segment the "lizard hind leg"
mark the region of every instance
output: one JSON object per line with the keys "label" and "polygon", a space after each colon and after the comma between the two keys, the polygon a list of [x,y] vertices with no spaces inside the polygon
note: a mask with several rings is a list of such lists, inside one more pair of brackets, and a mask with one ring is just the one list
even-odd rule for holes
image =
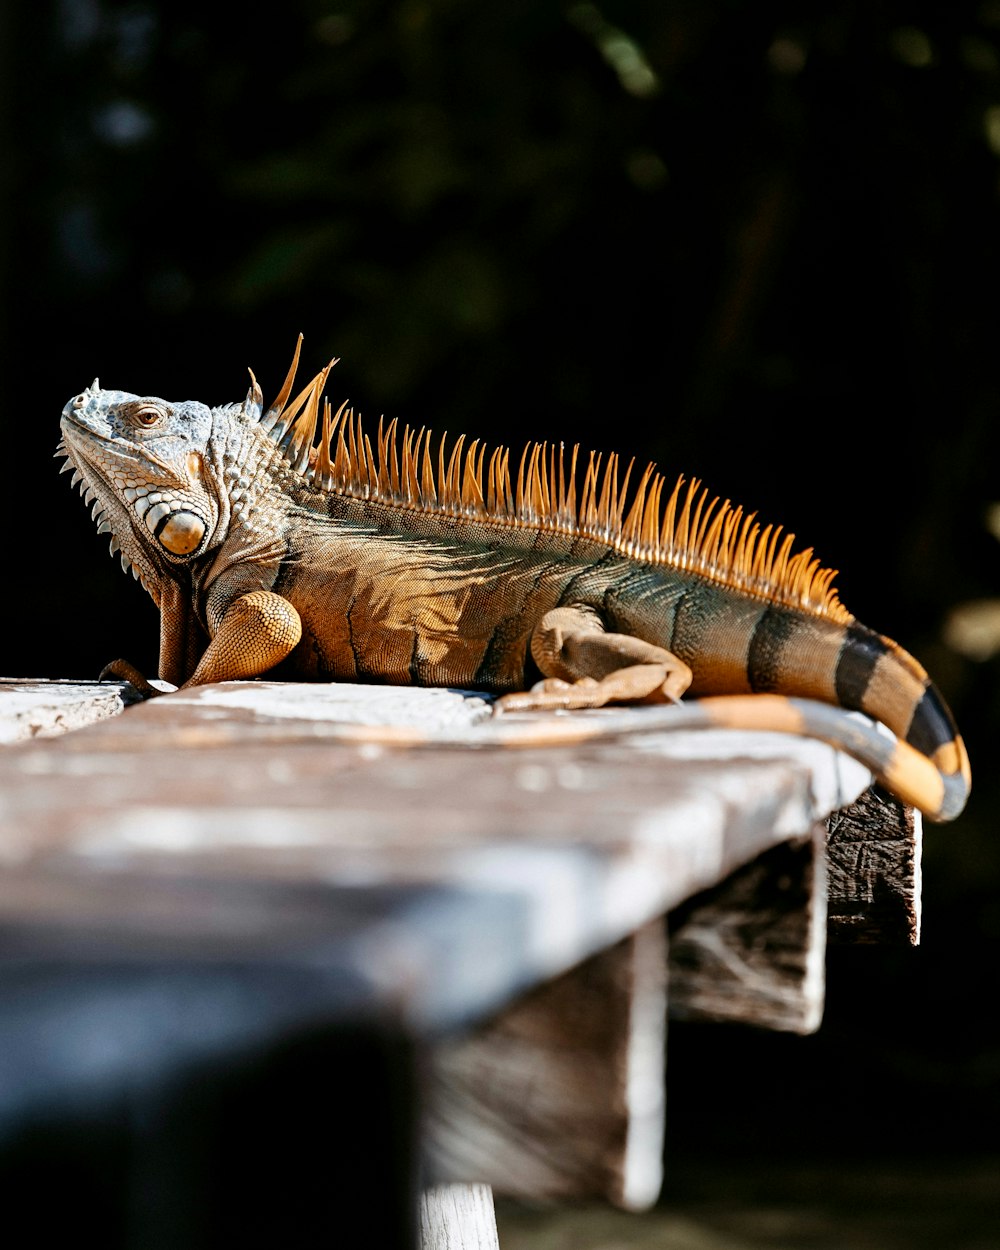
{"label": "lizard hind leg", "polygon": [[692,675],[689,666],[665,649],[634,636],[607,632],[598,613],[584,604],[550,609],[536,626],[531,637],[531,655],[544,678],[529,691],[505,695],[496,703],[497,712],[592,708],[612,703],[659,703],[677,701],[690,684]]}

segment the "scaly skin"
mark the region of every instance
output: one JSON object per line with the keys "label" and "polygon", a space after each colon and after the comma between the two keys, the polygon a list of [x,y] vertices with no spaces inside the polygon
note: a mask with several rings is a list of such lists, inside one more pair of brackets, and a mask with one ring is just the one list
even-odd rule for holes
{"label": "scaly skin", "polygon": [[[918,663],[897,645],[856,623],[830,589],[832,575],[745,516],[727,505],[709,504],[693,488],[660,507],[661,478],[643,477],[627,517],[613,457],[601,481],[592,461],[578,507],[574,468],[565,471],[562,450],[534,449],[515,487],[505,462],[494,457],[487,471],[474,449],[434,462],[421,438],[405,434],[401,465],[392,430],[370,447],[353,415],[331,424],[328,408],[318,448],[314,443],[326,370],[288,405],[295,362],[280,396],[266,413],[255,381],[244,403],[214,408],[100,389],[96,383],[65,406],[62,446],[113,545],[158,604],[161,614],[160,677],[181,686],[274,673],[304,680],[348,680],[468,687],[499,693],[501,711],[672,701],[689,689],[696,696],[780,695],[786,698],[712,698],[703,704],[712,723],[770,728],[819,736],[858,755],[890,787],[933,819],[951,819],[962,810],[969,790],[968,757],[946,706]],[[799,701],[811,700],[868,713],[900,738],[892,749],[859,747],[847,723]]]}

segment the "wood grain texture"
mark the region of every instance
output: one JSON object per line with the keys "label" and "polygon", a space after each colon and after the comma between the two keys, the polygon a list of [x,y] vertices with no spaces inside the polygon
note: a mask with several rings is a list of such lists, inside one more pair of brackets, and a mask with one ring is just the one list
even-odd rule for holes
{"label": "wood grain texture", "polygon": [[726,1021],[806,1034],[815,1031],[821,1022],[824,998],[825,915],[824,862],[820,830],[812,837],[772,848],[716,886],[681,905],[671,916],[670,959],[670,1013],[680,1019]]}
{"label": "wood grain texture", "polygon": [[830,815],[827,825],[829,941],[844,944],[886,943],[919,944],[921,921],[921,879],[922,819],[920,813],[903,804],[879,787],[871,787],[852,804]]}
{"label": "wood grain texture", "polygon": [[[661,1159],[665,998],[663,913],[677,915],[671,999],[675,1011],[804,1031],[814,1025],[822,998],[823,890],[813,831],[831,810],[861,792],[865,771],[823,745],[770,734],[698,733],[510,750],[483,734],[490,703],[466,692],[244,682],[166,696],[61,736],[14,743],[0,751],[3,959],[57,978],[58,992],[30,995],[19,1015],[0,1014],[0,1043],[6,1056],[0,1102],[14,1118],[32,1116],[38,1098],[66,1105],[96,1087],[91,1052],[77,1045],[81,1012],[101,1036],[100,1097],[161,1086],[178,1074],[316,1026],[349,1032],[361,1020],[432,1057],[434,1087],[423,1136],[430,1181],[491,1182],[523,1198],[605,1196],[628,1207],[655,1199]],[[425,1203],[425,1247],[495,1247],[484,1196],[443,1189]],[[439,725],[443,739],[419,749],[365,740],[367,728]],[[45,687],[32,696],[50,707],[54,692]],[[175,986],[188,1006],[171,1008]]]}
{"label": "wood grain texture", "polygon": [[[396,698],[432,719],[443,702],[449,716],[482,716],[483,700],[456,692],[364,687],[235,683],[156,699],[113,719],[62,737],[10,747],[0,754],[0,778],[5,794],[0,833],[11,870],[0,884],[4,913],[12,923],[62,925],[67,940],[107,911],[123,941],[134,926],[135,940],[187,946],[218,941],[210,914],[177,907],[190,920],[172,925],[167,907],[152,928],[137,900],[147,888],[162,896],[171,880],[197,891],[254,889],[261,934],[266,928],[268,891],[279,915],[283,889],[379,891],[378,924],[387,923],[386,898],[411,919],[393,938],[410,952],[402,1007],[415,1028],[434,1031],[476,1017],[607,947],[772,846],[809,829],[816,816],[815,775],[837,759],[835,751],[775,735],[711,734],[738,758],[670,759],[657,750],[656,739],[519,750],[451,745],[405,749],[327,736],[327,725],[342,725],[346,703],[364,717],[378,701],[390,724]],[[521,918],[516,932],[446,931],[441,916],[496,914],[499,902]],[[744,758],[754,740],[770,741],[771,757]]]}
{"label": "wood grain texture", "polygon": [[484,1184],[443,1184],[428,1188],[421,1194],[419,1212],[419,1250],[500,1250],[491,1188]]}
{"label": "wood grain texture", "polygon": [[426,1154],[434,1175],[450,1179],[485,1179],[504,1195],[549,1200],[600,1197],[636,1210],[656,1201],[662,1178],[666,998],[664,926],[656,923],[525,996],[465,1038],[440,1045],[432,1052]]}
{"label": "wood grain texture", "polygon": [[122,684],[117,682],[4,679],[0,678],[0,744],[8,744],[55,736],[90,725],[117,715],[126,707]]}

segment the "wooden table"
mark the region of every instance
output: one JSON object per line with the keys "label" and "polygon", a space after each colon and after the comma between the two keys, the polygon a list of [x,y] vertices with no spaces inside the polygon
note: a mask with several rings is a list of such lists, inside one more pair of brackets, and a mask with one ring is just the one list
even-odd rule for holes
{"label": "wooden table", "polygon": [[[826,930],[849,940],[896,934],[915,941],[919,923],[919,825],[896,805],[869,797],[867,811],[825,819],[866,789],[864,769],[821,744],[762,734],[644,734],[621,740],[515,750],[494,742],[488,700],[464,692],[246,682],[182,692],[125,710],[118,684],[1,682],[0,944],[0,1165],[38,1226],[101,1236],[105,1245],[168,1247],[344,1244],[348,1228],[372,1246],[495,1245],[489,1190],[555,1200],[599,1194],[628,1207],[654,1202],[661,1181],[665,1015],[740,1020],[806,1033],[821,1020]],[[374,731],[432,729],[438,741],[417,747],[365,740]]]}

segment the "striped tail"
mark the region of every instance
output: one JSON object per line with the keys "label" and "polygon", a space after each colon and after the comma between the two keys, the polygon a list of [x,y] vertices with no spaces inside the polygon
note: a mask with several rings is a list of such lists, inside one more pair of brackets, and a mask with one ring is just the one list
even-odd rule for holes
{"label": "striped tail", "polygon": [[[495,741],[509,747],[548,746],[654,733],[715,728],[777,732],[824,741],[861,762],[884,787],[932,821],[943,822],[955,819],[965,807],[971,784],[969,763],[961,737],[954,731],[929,754],[900,737],[890,737],[874,722],[851,714],[843,707],[816,699],[782,694],[740,694],[707,696],[664,707],[609,708],[596,717],[581,713],[562,719],[546,718],[535,723],[518,721],[516,714],[477,732],[476,741]],[[401,730],[392,740],[401,743],[452,740],[446,733],[428,738],[426,732]],[[938,693],[929,685],[933,697],[926,706],[943,711],[948,724],[952,719]],[[926,734],[926,715],[922,712],[912,718],[919,734]]]}
{"label": "striped tail", "polygon": [[[919,663],[896,643],[855,623],[848,628],[837,670],[837,695],[842,707],[856,707],[885,724],[900,739],[885,772],[888,787],[925,813],[931,820],[953,820],[964,809],[971,787],[971,771],[966,749],[948,705]],[[929,762],[937,776],[928,773],[925,762]],[[914,797],[907,797],[906,791],[915,791]]]}
{"label": "striped tail", "polygon": [[[710,696],[694,705],[711,726],[784,732],[822,740],[856,758],[870,770],[876,779],[902,801],[920,810],[929,820],[943,822],[955,819],[963,811],[970,791],[971,775],[964,743],[956,732],[929,755],[902,738],[888,738],[875,725],[847,716],[842,708],[808,699],[780,695]],[[938,706],[947,710],[935,691]]]}
{"label": "striped tail", "polygon": [[[920,810],[930,821],[952,821],[963,810],[970,790],[969,764],[961,738],[956,733],[929,755],[899,737],[891,737],[869,719],[851,714],[842,707],[810,697],[775,694],[712,695],[668,706],[609,708],[594,716],[581,712],[561,719],[552,717],[522,723],[515,714],[478,729],[474,738],[464,742],[495,742],[510,747],[538,747],[627,737],[645,733],[678,732],[711,728],[770,731],[821,740],[859,760],[877,780],[902,801]],[[451,730],[429,735],[422,729],[399,728],[391,741],[402,745],[455,740]],[[369,732],[371,727],[346,727],[356,736]],[[945,707],[935,692],[937,707]]]}
{"label": "striped tail", "polygon": [[[919,663],[897,644],[854,621],[845,626],[772,609],[761,629],[773,639],[764,649],[771,659],[766,667],[748,665],[751,689],[761,692],[751,698],[731,697],[703,700],[713,723],[743,727],[776,728],[825,740],[857,756],[890,791],[934,821],[951,821],[963,811],[971,788],[971,771],[965,747],[946,702]],[[881,735],[861,741],[836,708],[860,711],[886,726],[896,737],[895,743]]]}

